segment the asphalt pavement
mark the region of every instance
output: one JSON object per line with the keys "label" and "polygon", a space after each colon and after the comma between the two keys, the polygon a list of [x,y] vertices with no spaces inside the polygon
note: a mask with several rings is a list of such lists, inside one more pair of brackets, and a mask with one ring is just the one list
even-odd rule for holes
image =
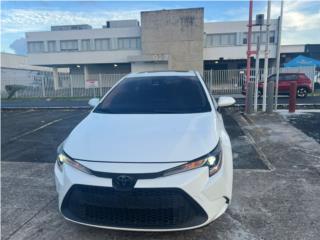
{"label": "asphalt pavement", "polygon": [[11,100],[3,99],[1,101],[1,108],[4,109],[20,109],[41,108],[89,108],[88,102],[90,98],[30,98],[22,99],[18,98],[20,99],[9,99]]}
{"label": "asphalt pavement", "polygon": [[320,142],[320,110],[316,110],[314,111],[297,111],[293,114],[289,114],[285,112],[283,114],[284,117],[289,120],[290,123],[297,128],[310,137],[314,138],[319,144]]}
{"label": "asphalt pavement", "polygon": [[[229,110],[223,114],[227,131],[230,135],[233,147],[234,167],[233,199],[226,213],[209,225],[199,229],[184,232],[162,233],[127,232],[99,229],[78,225],[65,220],[58,211],[57,196],[55,190],[53,169],[56,147],[70,132],[76,124],[88,114],[88,109],[24,109],[20,110],[2,110],[1,115],[2,124],[1,203],[1,239],[9,240],[22,239],[116,239],[158,240],[171,239],[183,240],[200,239],[239,239],[243,240],[260,239],[289,239],[297,240],[303,239],[314,240],[319,239],[320,231],[319,185],[320,177],[320,146],[318,142],[291,124],[291,120],[278,114],[258,114],[250,116],[244,116],[237,111]],[[314,128],[318,127],[317,120],[309,122]],[[304,124],[309,124],[308,119],[304,119]]]}
{"label": "asphalt pavement", "polygon": [[[13,162],[36,162],[40,163],[49,162],[54,163],[56,154],[56,150],[58,146],[68,135],[71,131],[89,112],[89,110],[83,109],[42,109],[34,110],[30,109],[28,110],[8,110],[2,111],[1,117],[2,123],[1,129],[2,133],[2,160]],[[254,146],[250,140],[241,129],[239,125],[228,112],[224,112],[224,117],[225,125],[227,130],[230,135],[233,146],[234,156],[234,167],[241,169],[268,169],[262,161]]]}

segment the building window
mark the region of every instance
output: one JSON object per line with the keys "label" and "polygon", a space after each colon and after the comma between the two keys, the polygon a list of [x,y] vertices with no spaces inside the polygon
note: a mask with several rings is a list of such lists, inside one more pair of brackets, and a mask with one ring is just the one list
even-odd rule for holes
{"label": "building window", "polygon": [[232,46],[236,45],[236,33],[225,33],[221,34],[208,34],[206,39],[207,39],[206,45],[207,47],[224,46]]}
{"label": "building window", "polygon": [[269,43],[275,43],[275,31],[270,31],[269,36]]}
{"label": "building window", "polygon": [[39,53],[44,52],[44,42],[42,41],[35,41],[33,42],[28,42],[28,53]]}
{"label": "building window", "polygon": [[60,51],[78,51],[78,40],[61,40],[60,43]]}
{"label": "building window", "polygon": [[271,43],[275,43],[275,36],[270,36],[269,41]]}
{"label": "building window", "polygon": [[119,38],[118,41],[118,49],[140,49],[141,47],[140,38]]}
{"label": "building window", "polygon": [[247,44],[247,37],[244,37],[243,40],[243,44]]}
{"label": "building window", "polygon": [[110,39],[96,39],[94,40],[95,44],[95,50],[110,50]]}
{"label": "building window", "polygon": [[91,49],[90,43],[90,39],[85,39],[81,41],[81,50],[84,51],[90,51]]}
{"label": "building window", "polygon": [[[252,35],[252,44],[257,44],[258,38],[260,35],[260,33],[258,32],[253,32]],[[269,34],[269,43],[275,43],[275,31],[270,31]],[[261,39],[260,43],[265,44],[266,42],[266,33],[264,30],[262,33],[261,31],[261,35],[262,39]],[[247,33],[244,33],[243,36],[244,36],[243,40],[243,44],[247,44]]]}
{"label": "building window", "polygon": [[49,41],[47,42],[48,52],[56,52],[56,41]]}

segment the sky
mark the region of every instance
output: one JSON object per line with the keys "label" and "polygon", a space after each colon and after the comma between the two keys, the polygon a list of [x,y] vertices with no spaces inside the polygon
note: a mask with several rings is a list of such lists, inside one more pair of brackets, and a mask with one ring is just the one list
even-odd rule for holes
{"label": "sky", "polygon": [[[50,30],[50,25],[88,24],[96,28],[101,28],[107,20],[136,19],[140,20],[140,11],[181,8],[204,7],[204,22],[217,21],[227,21],[248,20],[248,1],[139,1],[1,1],[1,51],[20,54],[26,54],[25,32],[34,31],[43,31]],[[282,44],[320,44],[320,1],[291,0],[284,3],[284,16]],[[254,16],[259,13],[264,13],[266,17],[267,1],[254,1]],[[273,0],[271,10],[271,18],[277,18],[280,13],[280,2]]]}

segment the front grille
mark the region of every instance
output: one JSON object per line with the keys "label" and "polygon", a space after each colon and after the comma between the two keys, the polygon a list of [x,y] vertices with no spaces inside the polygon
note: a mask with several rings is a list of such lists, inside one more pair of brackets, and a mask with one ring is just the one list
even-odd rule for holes
{"label": "front grille", "polygon": [[204,210],[187,194],[183,190],[175,188],[160,188],[154,189],[138,188],[128,191],[118,191],[110,187],[103,187],[80,185],[74,185],[67,194],[62,204],[61,210],[64,216],[75,221],[90,224],[104,226],[130,228],[154,228],[159,229],[164,228],[168,229],[173,228],[182,228],[200,225],[206,221],[208,217]]}

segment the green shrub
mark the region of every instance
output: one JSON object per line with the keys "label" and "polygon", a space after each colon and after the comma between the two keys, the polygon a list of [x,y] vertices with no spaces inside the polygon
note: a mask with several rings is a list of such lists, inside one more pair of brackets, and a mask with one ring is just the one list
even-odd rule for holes
{"label": "green shrub", "polygon": [[8,98],[7,96],[8,99],[12,98],[17,91],[22,90],[26,88],[26,86],[22,85],[18,85],[14,84],[12,85],[7,85],[6,84],[5,89],[8,94]]}

